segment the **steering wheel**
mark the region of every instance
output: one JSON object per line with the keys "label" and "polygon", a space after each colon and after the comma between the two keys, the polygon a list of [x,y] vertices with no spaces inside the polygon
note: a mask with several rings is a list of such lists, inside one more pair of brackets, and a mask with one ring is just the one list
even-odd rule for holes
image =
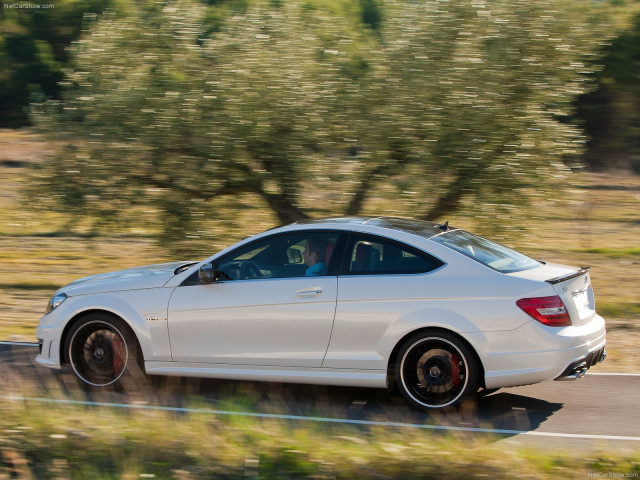
{"label": "steering wheel", "polygon": [[241,267],[242,277],[246,279],[265,278],[259,266],[255,262],[251,261],[245,261]]}
{"label": "steering wheel", "polygon": [[[257,263],[253,261],[246,261],[241,265],[241,270],[242,278],[246,279],[267,278],[271,278],[278,277],[278,272],[275,265],[262,266]],[[266,274],[263,272],[269,272]]]}

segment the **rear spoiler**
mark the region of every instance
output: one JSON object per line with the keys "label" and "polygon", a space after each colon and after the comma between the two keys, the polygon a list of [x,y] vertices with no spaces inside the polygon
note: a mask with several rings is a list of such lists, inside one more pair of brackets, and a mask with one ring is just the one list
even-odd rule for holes
{"label": "rear spoiler", "polygon": [[546,280],[549,283],[553,285],[581,276],[589,272],[591,266],[582,266],[576,272]]}

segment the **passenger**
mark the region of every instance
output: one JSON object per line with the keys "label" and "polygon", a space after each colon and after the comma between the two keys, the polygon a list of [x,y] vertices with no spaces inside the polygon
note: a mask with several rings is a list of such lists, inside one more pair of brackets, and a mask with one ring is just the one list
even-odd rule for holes
{"label": "passenger", "polygon": [[323,244],[319,241],[314,239],[308,239],[305,245],[305,249],[303,255],[304,262],[308,267],[305,273],[306,276],[318,276],[326,274],[326,266],[324,262],[320,261],[320,259],[324,258],[324,253],[325,249]]}

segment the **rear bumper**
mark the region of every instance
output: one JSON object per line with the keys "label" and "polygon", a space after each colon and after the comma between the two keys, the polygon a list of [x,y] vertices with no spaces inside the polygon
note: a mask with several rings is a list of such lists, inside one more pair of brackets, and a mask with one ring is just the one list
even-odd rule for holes
{"label": "rear bumper", "polygon": [[590,352],[586,356],[571,363],[562,374],[555,378],[556,381],[570,381],[575,380],[584,376],[589,368],[604,361],[606,357],[606,350],[604,345],[602,348]]}
{"label": "rear bumper", "polygon": [[485,373],[484,379],[486,388],[511,387],[537,383],[548,380],[565,378],[569,379],[580,378],[588,368],[603,360],[606,342],[606,333],[605,322],[598,314],[588,324],[563,328],[544,326],[534,321],[513,331],[491,332],[468,336],[479,356]]}

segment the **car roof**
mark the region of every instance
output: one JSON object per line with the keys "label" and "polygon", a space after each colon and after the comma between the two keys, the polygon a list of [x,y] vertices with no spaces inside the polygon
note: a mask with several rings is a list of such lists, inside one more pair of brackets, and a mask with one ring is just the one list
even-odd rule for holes
{"label": "car roof", "polygon": [[349,225],[358,226],[366,225],[406,232],[428,238],[441,234],[448,230],[453,230],[447,224],[443,225],[433,222],[395,217],[364,217],[355,216],[351,217],[339,217],[312,219],[301,220],[292,225],[321,225],[325,226],[338,225],[348,228]]}

